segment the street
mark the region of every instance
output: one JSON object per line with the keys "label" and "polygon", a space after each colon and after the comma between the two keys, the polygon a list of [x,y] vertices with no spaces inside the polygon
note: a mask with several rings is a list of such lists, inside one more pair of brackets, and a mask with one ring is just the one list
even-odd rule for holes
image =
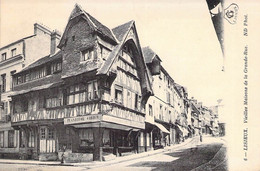
{"label": "street", "polygon": [[132,170],[148,170],[177,171],[184,171],[189,170],[198,171],[211,170],[218,171],[223,171],[227,170],[226,152],[226,148],[223,142],[220,138],[208,137],[203,137],[203,141],[204,142],[200,143],[198,138],[194,139],[189,143],[183,146],[176,148],[174,148],[168,152],[158,154],[140,158],[124,162],[108,165],[103,161],[104,165],[92,167],[81,165],[80,167],[72,166],[57,166],[35,165],[6,164],[1,164],[0,170],[20,170],[18,171],[27,170],[35,170],[39,171],[52,170],[87,170],[89,169],[94,171],[97,170],[125,170],[123,171]]}

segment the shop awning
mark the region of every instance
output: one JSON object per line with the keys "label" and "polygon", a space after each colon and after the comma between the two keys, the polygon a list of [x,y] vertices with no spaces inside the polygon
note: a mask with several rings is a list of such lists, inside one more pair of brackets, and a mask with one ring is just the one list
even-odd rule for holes
{"label": "shop awning", "polygon": [[170,134],[170,133],[164,126],[160,124],[155,122],[154,125],[159,128],[162,132],[169,134]]}

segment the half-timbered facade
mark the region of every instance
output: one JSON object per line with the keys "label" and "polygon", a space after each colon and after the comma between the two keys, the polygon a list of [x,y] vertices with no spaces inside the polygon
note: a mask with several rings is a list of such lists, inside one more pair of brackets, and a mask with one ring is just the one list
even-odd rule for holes
{"label": "half-timbered facade", "polygon": [[28,81],[28,74],[26,78],[19,77],[19,79],[15,81],[12,77],[15,73],[20,71],[26,66],[36,60],[47,54],[55,52],[56,48],[56,44],[60,37],[59,33],[55,31],[52,32],[49,28],[35,22],[34,27],[34,34],[18,40],[0,48],[0,53],[1,57],[0,62],[0,82],[1,86],[0,95],[1,102],[0,115],[0,157],[7,158],[16,158],[18,157],[17,153],[19,152],[19,138],[20,134],[18,130],[14,130],[11,126],[11,112],[12,103],[10,95],[11,95],[15,85]]}
{"label": "half-timbered facade", "polygon": [[[29,66],[20,72],[14,75],[15,82],[12,97],[13,101],[12,114],[12,126],[16,129],[21,131],[20,152],[28,157],[37,158],[41,160],[54,160],[58,158],[61,153],[65,151],[68,158],[79,161],[89,158],[96,160],[100,160],[108,154],[120,155],[125,152],[141,152],[146,150],[145,138],[151,134],[145,134],[145,106],[149,96],[153,94],[148,74],[140,46],[134,21],[130,21],[111,30],[102,24],[76,4],[68,22],[58,47],[61,50],[55,54],[44,57]],[[81,159],[74,157],[80,153],[90,154],[85,158]]]}

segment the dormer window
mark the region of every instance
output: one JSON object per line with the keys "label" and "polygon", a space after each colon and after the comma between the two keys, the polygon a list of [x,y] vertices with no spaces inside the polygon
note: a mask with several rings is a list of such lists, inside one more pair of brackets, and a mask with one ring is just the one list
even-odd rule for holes
{"label": "dormer window", "polygon": [[2,61],[6,60],[6,53],[3,53],[2,56]]}
{"label": "dormer window", "polygon": [[61,66],[61,62],[57,62],[51,65],[51,73],[56,73],[61,71],[62,70]]}
{"label": "dormer window", "polygon": [[13,58],[16,54],[16,48],[15,48],[11,50],[11,54]]}
{"label": "dormer window", "polygon": [[92,47],[91,49],[89,49],[82,51],[82,56],[81,61],[84,61],[93,60],[94,56],[93,49]]}

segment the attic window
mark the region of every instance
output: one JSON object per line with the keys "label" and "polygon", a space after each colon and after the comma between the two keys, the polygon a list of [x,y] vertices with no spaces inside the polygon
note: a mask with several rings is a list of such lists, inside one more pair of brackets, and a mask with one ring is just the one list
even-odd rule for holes
{"label": "attic window", "polygon": [[82,51],[82,56],[81,61],[85,61],[92,60],[94,57],[93,48],[92,48],[90,49],[89,49]]}

